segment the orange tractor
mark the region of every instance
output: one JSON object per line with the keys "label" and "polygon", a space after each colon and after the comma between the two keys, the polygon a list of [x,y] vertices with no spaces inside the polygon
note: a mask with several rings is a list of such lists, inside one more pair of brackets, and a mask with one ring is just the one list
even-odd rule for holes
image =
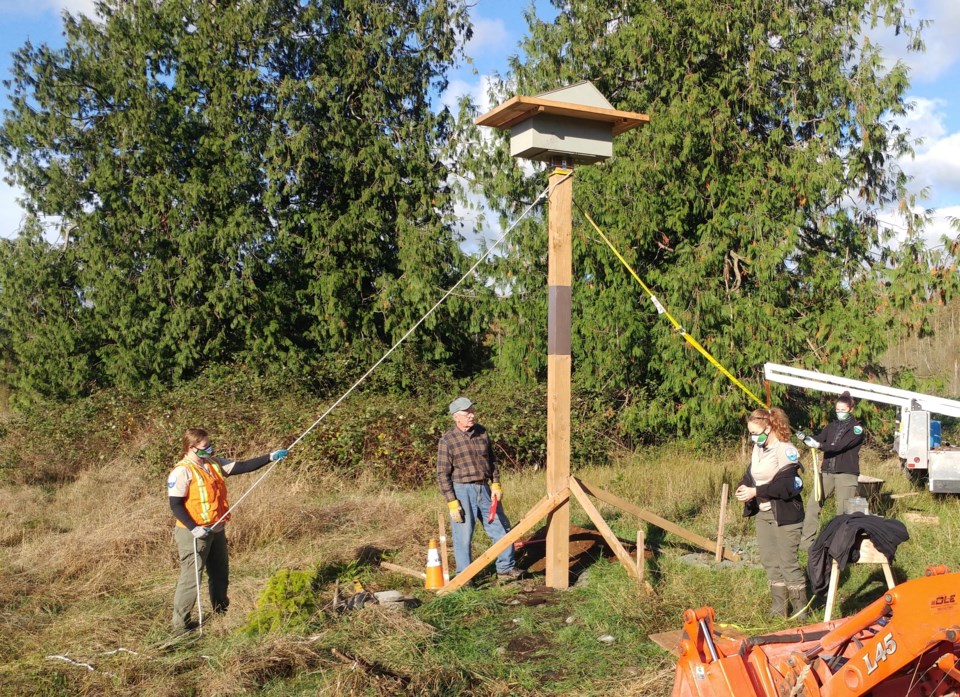
{"label": "orange tractor", "polygon": [[753,637],[728,637],[714,625],[714,609],[686,610],[672,697],[928,697],[960,694],[960,573],[950,573],[946,567],[929,567],[924,576],[895,586],[867,607],[850,617]]}

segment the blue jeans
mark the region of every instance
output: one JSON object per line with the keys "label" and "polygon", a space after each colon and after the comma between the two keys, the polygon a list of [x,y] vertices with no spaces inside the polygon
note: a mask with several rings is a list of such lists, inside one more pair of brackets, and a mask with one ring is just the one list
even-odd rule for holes
{"label": "blue jeans", "polygon": [[[481,522],[485,530],[495,544],[512,528],[502,506],[498,505],[496,516],[492,522],[487,522],[491,500],[491,491],[488,484],[464,483],[453,482],[454,491],[464,511],[464,523],[451,522],[454,551],[456,561],[457,573],[461,573],[472,562],[471,543],[474,529],[477,521]],[[513,545],[509,545],[496,559],[496,572],[502,573],[512,570],[515,566],[515,559]]]}

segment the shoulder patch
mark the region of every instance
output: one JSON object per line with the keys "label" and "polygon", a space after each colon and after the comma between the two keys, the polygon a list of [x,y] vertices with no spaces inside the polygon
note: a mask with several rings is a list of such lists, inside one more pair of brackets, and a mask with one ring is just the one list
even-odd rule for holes
{"label": "shoulder patch", "polygon": [[858,425],[856,426],[855,426],[853,430],[854,434],[859,435],[863,434],[863,430],[862,426]]}
{"label": "shoulder patch", "polygon": [[792,445],[788,445],[785,449],[785,453],[786,457],[789,462],[795,462],[799,461],[799,453],[797,449]]}

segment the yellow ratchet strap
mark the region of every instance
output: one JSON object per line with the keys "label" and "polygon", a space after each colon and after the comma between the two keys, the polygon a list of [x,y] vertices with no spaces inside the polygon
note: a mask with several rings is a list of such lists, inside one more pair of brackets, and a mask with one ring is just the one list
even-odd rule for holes
{"label": "yellow ratchet strap", "polygon": [[618,259],[648,295],[656,308],[659,314],[665,315],[676,330],[688,343],[700,353],[723,374],[755,402],[766,409],[768,405],[758,397],[732,374],[700,344],[697,340],[684,330],[679,323],[662,304],[651,290],[643,281],[614,246],[588,213],[578,206],[581,212]]}

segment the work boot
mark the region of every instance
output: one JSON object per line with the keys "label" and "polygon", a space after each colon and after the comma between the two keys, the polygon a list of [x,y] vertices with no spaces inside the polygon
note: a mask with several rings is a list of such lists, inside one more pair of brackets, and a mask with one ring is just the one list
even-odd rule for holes
{"label": "work boot", "polygon": [[791,612],[795,613],[790,618],[799,621],[804,621],[808,619],[809,615],[807,606],[808,602],[805,585],[798,585],[796,586],[788,586],[787,589]]}
{"label": "work boot", "polygon": [[498,582],[503,584],[514,583],[519,581],[526,576],[523,571],[515,567],[504,572],[498,572],[497,575]]}
{"label": "work boot", "polygon": [[770,585],[772,601],[768,615],[772,617],[786,618],[788,614],[788,609],[787,588],[785,584],[779,583],[774,583]]}

